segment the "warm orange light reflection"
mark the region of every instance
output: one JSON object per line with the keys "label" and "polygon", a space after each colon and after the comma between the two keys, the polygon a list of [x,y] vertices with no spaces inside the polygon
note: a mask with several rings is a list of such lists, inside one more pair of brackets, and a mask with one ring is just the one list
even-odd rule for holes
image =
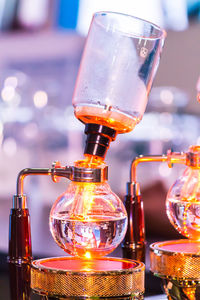
{"label": "warm orange light reflection", "polygon": [[197,101],[200,102],[200,91],[197,95]]}
{"label": "warm orange light reflection", "polygon": [[76,161],[75,164],[76,167],[91,168],[100,168],[105,166],[105,164],[102,157],[94,156],[89,154],[85,154],[85,159]]}
{"label": "warm orange light reflection", "polygon": [[82,106],[76,106],[74,112],[75,112],[75,116],[84,123],[91,123],[103,125],[113,129],[117,131],[117,133],[124,133],[132,131],[137,123],[139,123],[141,119],[141,115],[139,115],[139,112],[137,117],[126,114],[118,110],[119,111],[114,111],[110,105],[105,105],[104,107]]}
{"label": "warm orange light reflection", "polygon": [[85,254],[85,258],[90,259],[91,259],[91,253],[90,252],[86,252]]}

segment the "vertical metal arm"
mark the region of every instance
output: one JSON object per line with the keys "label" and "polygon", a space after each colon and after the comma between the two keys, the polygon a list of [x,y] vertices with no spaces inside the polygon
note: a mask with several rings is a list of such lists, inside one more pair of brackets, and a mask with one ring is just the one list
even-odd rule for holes
{"label": "vertical metal arm", "polygon": [[8,260],[9,264],[10,284],[11,300],[19,300],[23,299],[28,300],[30,299],[30,265],[32,258],[31,236],[29,211],[26,204],[26,197],[23,193],[23,182],[24,178],[28,175],[38,175],[43,174],[48,175],[50,174],[49,169],[24,169],[19,173],[17,181],[17,194],[13,198],[13,206],[10,212],[9,233],[9,253]]}
{"label": "vertical metal arm", "polygon": [[133,259],[138,261],[145,262],[145,240],[144,221],[143,204],[140,195],[130,196],[132,195],[126,195],[125,198],[125,206],[127,211],[128,217],[128,225],[126,235],[124,241],[122,245],[123,253],[123,257],[126,258]]}
{"label": "vertical metal arm", "polygon": [[19,174],[17,180],[17,194],[13,198],[13,207],[10,212],[9,233],[9,251],[8,258],[9,266],[10,282],[11,300],[30,300],[30,266],[32,258],[31,235],[29,209],[28,211],[26,200],[26,197],[23,190],[24,180],[26,176],[33,175],[51,175],[53,180],[56,181],[56,176],[63,177],[70,177],[71,171],[71,167],[66,167],[62,168],[56,165],[51,168],[26,169],[22,170]]}

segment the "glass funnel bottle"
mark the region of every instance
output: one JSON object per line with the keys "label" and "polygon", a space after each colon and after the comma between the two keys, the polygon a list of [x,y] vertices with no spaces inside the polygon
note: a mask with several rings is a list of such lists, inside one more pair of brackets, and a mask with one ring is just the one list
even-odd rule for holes
{"label": "glass funnel bottle", "polygon": [[94,14],[87,39],[78,75],[73,98],[74,111],[77,118],[84,123],[90,123],[103,125],[113,129],[118,133],[130,132],[141,119],[146,108],[147,100],[158,65],[165,37],[165,32],[155,25],[143,20],[130,16],[122,14],[109,12],[100,12]]}

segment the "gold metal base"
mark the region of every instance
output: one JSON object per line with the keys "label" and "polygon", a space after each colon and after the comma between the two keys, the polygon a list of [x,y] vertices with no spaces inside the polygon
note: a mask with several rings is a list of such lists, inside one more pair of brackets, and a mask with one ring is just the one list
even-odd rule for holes
{"label": "gold metal base", "polygon": [[199,300],[200,298],[200,286],[198,285],[193,285],[195,286],[189,285],[191,286],[185,287],[181,286],[178,281],[166,279],[163,279],[163,287],[165,292],[168,297],[169,300]]}
{"label": "gold metal base", "polygon": [[155,243],[150,246],[150,269],[154,275],[163,278],[164,288],[169,300],[200,300],[200,242],[191,240],[175,240],[173,241],[159,242]]}
{"label": "gold metal base", "polygon": [[76,299],[119,297],[129,296],[129,299],[143,299],[144,287],[144,264],[133,260],[114,258],[106,258],[90,260],[83,260],[72,257],[58,257],[33,261],[31,269],[31,287],[33,291],[39,294],[60,299],[65,298],[71,298]]}
{"label": "gold metal base", "polygon": [[71,297],[67,297],[61,298],[55,297],[41,296],[40,299],[43,300],[80,300],[93,299],[98,300],[96,299],[100,300],[98,299],[107,300],[139,300],[137,299],[141,300],[144,299],[143,295],[140,296],[142,297],[137,298],[134,296],[115,297],[111,297],[107,298],[103,297],[104,298],[100,297],[89,297],[91,298],[85,297],[82,298],[78,297],[79,298]]}

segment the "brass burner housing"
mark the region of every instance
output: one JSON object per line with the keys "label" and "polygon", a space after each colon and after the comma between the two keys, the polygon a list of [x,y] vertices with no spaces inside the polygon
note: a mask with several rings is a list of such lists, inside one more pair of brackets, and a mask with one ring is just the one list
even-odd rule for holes
{"label": "brass burner housing", "polygon": [[71,298],[94,298],[98,297],[103,298],[111,297],[132,296],[131,299],[143,299],[144,287],[144,264],[139,262],[126,259],[116,258],[104,258],[89,260],[84,260],[73,257],[58,257],[54,258],[50,258],[33,261],[31,271],[31,287],[34,292],[51,297]]}
{"label": "brass burner housing", "polygon": [[200,256],[200,242],[193,240],[189,240],[184,239],[180,240],[175,240],[171,241],[159,242],[155,243],[150,246],[150,268],[154,275],[159,277],[163,279],[164,289],[169,299],[179,300],[184,299],[193,300],[200,299]]}

